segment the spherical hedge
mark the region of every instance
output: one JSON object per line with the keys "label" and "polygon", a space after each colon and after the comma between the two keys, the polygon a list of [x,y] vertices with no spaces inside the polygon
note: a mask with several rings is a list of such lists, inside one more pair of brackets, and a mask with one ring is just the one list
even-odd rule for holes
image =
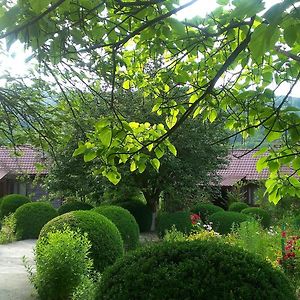
{"label": "spherical hedge", "polygon": [[60,215],[64,214],[68,212],[79,210],[90,210],[94,207],[93,206],[87,203],[82,202],[78,201],[70,201],[72,202],[67,202],[63,204],[58,208],[58,212]]}
{"label": "spherical hedge", "polygon": [[220,211],[224,211],[224,209],[218,206],[208,203],[200,203],[196,205],[190,210],[194,213],[200,214],[201,218],[204,222],[206,222],[208,221],[208,217],[213,214]]}
{"label": "spherical hedge", "polygon": [[231,211],[240,212],[244,209],[248,208],[249,206],[249,205],[243,202],[234,202],[228,207],[228,211]]}
{"label": "spherical hedge", "polygon": [[121,207],[110,205],[102,205],[92,210],[106,217],[114,223],[118,229],[122,237],[124,244],[125,250],[130,250],[134,249],[138,246],[139,242],[139,227],[134,217],[130,213],[129,211]]}
{"label": "spherical hedge", "polygon": [[218,212],[214,214],[209,217],[209,221],[212,222],[212,226],[214,230],[222,234],[226,234],[230,233],[233,225],[237,225],[241,223],[249,220],[250,218],[248,215],[237,212],[229,211],[225,211],[223,212]]}
{"label": "spherical hedge", "polygon": [[189,233],[192,229],[192,223],[190,217],[191,213],[187,211],[177,211],[179,212],[169,213],[163,213],[158,215],[157,221],[157,225],[156,229],[159,236],[162,237],[165,235],[166,231],[171,229],[173,226],[179,231],[185,233]]}
{"label": "spherical hedge", "polygon": [[15,212],[17,208],[24,204],[31,202],[30,201],[30,200],[27,196],[18,194],[9,194],[11,195],[4,196],[1,201],[0,212],[0,218],[2,218],[10,214]]}
{"label": "spherical hedge", "polygon": [[146,232],[150,231],[151,227],[152,219],[152,212],[150,208],[147,205],[140,201],[136,200],[128,200],[130,201],[118,202],[114,204],[122,207],[128,210],[134,217],[139,226],[140,232]]}
{"label": "spherical hedge", "polygon": [[26,239],[34,239],[38,238],[40,232],[43,226],[52,219],[58,215],[57,211],[48,203],[44,202],[33,202],[31,203],[27,203],[21,206],[16,210],[15,214],[16,224],[16,235],[17,239],[21,240]]}
{"label": "spherical hedge", "polygon": [[275,269],[267,262],[235,246],[214,241],[187,241],[183,242],[158,244],[132,252],[120,259],[112,266],[105,271],[98,286],[96,300],[112,299],[116,300],[131,299],[140,300],[145,299],[150,300],[193,299],[202,300],[239,299],[248,300],[252,299],[259,300],[268,300],[272,299],[283,300],[296,300],[292,287],[283,273]]}
{"label": "spherical hedge", "polygon": [[246,214],[252,216],[260,221],[261,225],[265,228],[266,228],[270,227],[271,223],[271,217],[268,213],[268,212],[263,209],[256,207],[248,207],[250,208],[243,209],[241,212],[241,213]]}
{"label": "spherical hedge", "polygon": [[122,256],[124,252],[123,243],[121,236],[117,228],[110,220],[96,212],[88,211],[74,211],[59,216],[53,219],[44,226],[41,231],[40,237],[45,237],[48,232],[53,232],[57,230],[63,230],[65,225],[67,225],[72,229],[76,230],[79,228],[83,233],[87,233],[88,237],[92,244],[91,251],[91,257],[94,262],[94,266],[97,271],[101,272],[108,266],[114,263],[117,258]]}

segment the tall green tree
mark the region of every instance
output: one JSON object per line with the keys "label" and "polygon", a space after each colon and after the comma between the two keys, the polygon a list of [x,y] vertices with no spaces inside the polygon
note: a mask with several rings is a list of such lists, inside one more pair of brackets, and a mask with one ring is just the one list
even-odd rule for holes
{"label": "tall green tree", "polygon": [[[245,137],[253,134],[261,126],[264,131],[264,138],[253,148],[259,148],[263,141],[277,142],[278,148],[269,150],[269,154],[259,160],[258,169],[269,167],[270,177],[266,184],[270,200],[277,204],[283,194],[300,195],[300,183],[297,177],[287,174],[278,174],[283,164],[294,168],[294,175],[300,174],[299,145],[299,115],[291,108],[284,105],[300,77],[299,58],[299,0],[285,0],[274,5],[264,13],[264,2],[260,0],[218,0],[219,7],[204,18],[197,17],[181,22],[175,18],[175,13],[196,2],[193,0],[181,6],[176,0],[155,1],[112,1],[72,0],[43,1],[25,0],[16,2],[3,0],[0,12],[0,38],[6,38],[8,46],[18,39],[32,50],[47,74],[53,76],[60,90],[65,91],[72,83],[80,90],[84,88],[96,91],[105,87],[110,93],[109,107],[115,116],[98,120],[94,132],[89,135],[89,140],[79,146],[75,154],[83,154],[86,160],[98,159],[102,161],[101,174],[116,184],[121,180],[118,165],[126,163],[133,169],[135,165],[143,171],[149,164],[158,171],[161,159],[154,153],[157,148],[176,155],[176,150],[169,138],[187,119],[200,116],[212,123],[225,113],[227,117],[224,126],[233,131],[232,135],[241,134]],[[139,90],[145,97],[153,102],[153,111],[165,117],[163,122],[157,124],[124,119],[116,109],[117,98],[115,92],[120,87],[126,90]],[[290,89],[280,102],[276,101],[275,92],[285,82],[290,85]]]}

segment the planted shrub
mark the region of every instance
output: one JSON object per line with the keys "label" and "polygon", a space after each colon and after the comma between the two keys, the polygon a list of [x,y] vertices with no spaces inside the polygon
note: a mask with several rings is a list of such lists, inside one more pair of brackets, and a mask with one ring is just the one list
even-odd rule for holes
{"label": "planted shrub", "polygon": [[270,227],[271,223],[271,217],[268,212],[267,212],[263,209],[256,207],[248,207],[250,208],[243,209],[241,212],[248,215],[252,216],[256,219],[258,219],[263,227],[266,228]]}
{"label": "planted shrub", "polygon": [[224,211],[224,209],[218,206],[208,203],[200,203],[196,205],[190,210],[194,213],[200,214],[201,218],[204,222],[206,222],[208,221],[208,217],[213,214],[220,211]]}
{"label": "planted shrub", "polygon": [[123,255],[124,251],[122,238],[117,228],[110,220],[96,212],[90,211],[74,211],[59,216],[48,222],[41,230],[40,237],[45,237],[49,232],[53,232],[57,230],[62,230],[67,225],[73,230],[80,229],[81,232],[86,233],[89,240],[91,241],[92,245],[90,252],[90,256],[93,260],[95,269],[100,272],[101,272],[108,266],[114,263],[117,258]]}
{"label": "planted shrub", "polygon": [[18,194],[9,194],[11,195],[4,196],[2,199],[0,209],[0,218],[2,218],[9,215],[10,214],[15,212],[17,208],[26,203],[28,203],[31,201],[30,200],[27,196]]}
{"label": "planted shrub", "polygon": [[209,217],[209,221],[212,222],[212,226],[214,230],[222,234],[226,234],[230,233],[233,226],[234,225],[238,225],[243,222],[247,221],[251,218],[248,215],[237,212],[229,211],[226,211],[222,212],[218,212],[214,214]]}
{"label": "planted shrub", "polygon": [[58,212],[60,215],[69,212],[79,210],[90,210],[94,207],[93,206],[87,203],[78,201],[70,201],[72,202],[67,202],[63,204],[58,208]]}
{"label": "planted shrub", "polygon": [[284,300],[289,299],[296,300],[295,296],[289,282],[282,272],[276,270],[267,262],[237,247],[207,239],[206,241],[178,242],[159,244],[132,252],[120,259],[104,272],[97,291],[97,300],[112,299],[116,300],[131,299],[140,300],[145,299],[149,300],[194,299],[200,300],[241,299],[248,300],[252,299],[261,300],[268,300],[273,299]]}
{"label": "planted shrub", "polygon": [[177,211],[179,212],[169,213],[163,213],[159,215],[158,214],[157,223],[157,232],[160,237],[162,237],[165,235],[166,231],[170,230],[173,228],[183,233],[189,233],[192,229],[192,223],[190,217],[191,213],[187,211]]}
{"label": "planted shrub", "polygon": [[134,217],[130,213],[129,211],[121,207],[110,205],[105,206],[103,205],[92,210],[106,217],[114,223],[118,229],[122,237],[124,244],[125,250],[130,250],[134,249],[138,246],[139,242],[139,227]]}
{"label": "planted shrub", "polygon": [[65,229],[54,232],[48,232],[47,236],[43,237],[38,240],[35,251],[36,270],[36,274],[32,275],[32,281],[36,288],[41,299],[54,300],[61,300],[70,299],[77,286],[88,277],[92,267],[92,261],[88,256],[90,250],[92,245],[86,234],[81,234],[80,231],[73,231],[66,227]]}
{"label": "planted shrub", "polygon": [[10,214],[2,219],[1,223],[2,223],[0,230],[0,245],[10,243],[16,240],[16,236],[15,232],[16,226],[16,220],[14,214]]}
{"label": "planted shrub", "polygon": [[297,215],[294,219],[294,224],[293,224],[296,228],[300,229],[300,214],[298,217]]}
{"label": "planted shrub", "polygon": [[142,202],[138,200],[128,200],[130,201],[122,202],[118,202],[114,204],[122,207],[128,210],[134,217],[139,226],[140,232],[146,232],[150,231],[152,220],[152,214],[151,210],[147,205]]}
{"label": "planted shrub", "polygon": [[249,205],[243,202],[234,202],[228,207],[228,211],[240,212],[244,209],[249,208]]}
{"label": "planted shrub", "polygon": [[16,224],[16,235],[17,239],[21,240],[26,239],[34,239],[38,238],[40,232],[43,226],[52,219],[58,215],[57,211],[49,203],[43,202],[33,202],[31,203],[27,203],[21,206],[16,210],[15,214]]}

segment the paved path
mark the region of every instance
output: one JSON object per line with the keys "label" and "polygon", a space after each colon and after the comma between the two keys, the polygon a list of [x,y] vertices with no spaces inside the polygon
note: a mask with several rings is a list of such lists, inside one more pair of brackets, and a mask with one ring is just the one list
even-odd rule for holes
{"label": "paved path", "polygon": [[35,291],[28,279],[27,273],[22,261],[22,257],[26,256],[31,264],[33,263],[33,248],[35,244],[36,240],[24,240],[5,245],[0,245],[0,300],[28,300],[37,299]]}

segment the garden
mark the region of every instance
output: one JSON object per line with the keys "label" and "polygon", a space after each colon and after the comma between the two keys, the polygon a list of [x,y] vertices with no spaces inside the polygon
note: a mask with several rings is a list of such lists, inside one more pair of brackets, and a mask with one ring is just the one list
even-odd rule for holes
{"label": "garden", "polygon": [[35,250],[35,267],[24,260],[31,283],[37,291],[40,299],[146,299],[214,299],[299,299],[300,289],[300,209],[296,199],[286,199],[278,207],[261,200],[260,206],[250,207],[244,202],[233,202],[225,209],[208,202],[197,202],[188,210],[172,212],[158,211],[156,223],[156,239],[140,239],[151,227],[152,212],[142,200],[133,200],[128,206],[128,201],[115,201],[111,204],[105,202],[97,207],[72,199],[56,209],[46,202],[33,202],[27,197],[15,193],[1,198],[0,206],[1,220],[0,243],[8,243],[16,240],[37,239]]}

